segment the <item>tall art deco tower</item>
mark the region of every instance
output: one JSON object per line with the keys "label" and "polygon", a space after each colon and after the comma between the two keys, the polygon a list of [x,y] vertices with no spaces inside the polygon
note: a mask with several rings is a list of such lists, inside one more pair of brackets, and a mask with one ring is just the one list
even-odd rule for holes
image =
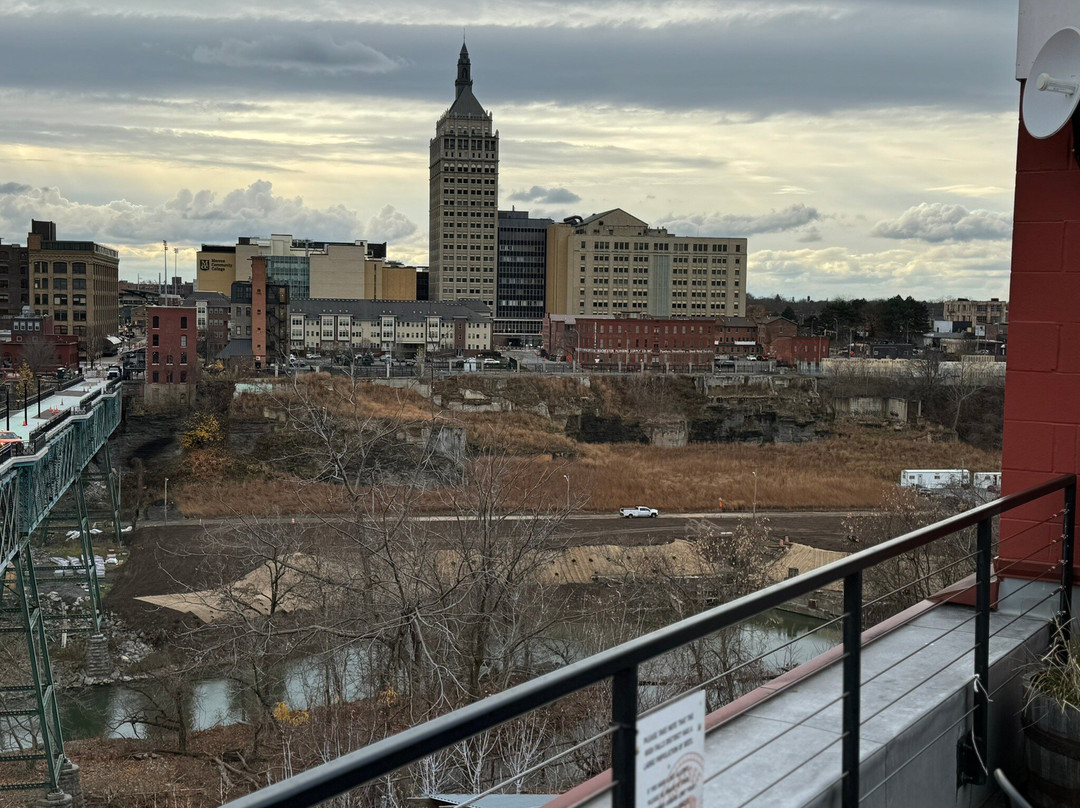
{"label": "tall art deco tower", "polygon": [[493,307],[495,302],[497,249],[498,132],[492,130],[492,115],[484,110],[473,94],[469,54],[463,43],[458,62],[455,101],[437,123],[435,137],[430,142],[429,270],[431,298],[441,300],[478,299]]}

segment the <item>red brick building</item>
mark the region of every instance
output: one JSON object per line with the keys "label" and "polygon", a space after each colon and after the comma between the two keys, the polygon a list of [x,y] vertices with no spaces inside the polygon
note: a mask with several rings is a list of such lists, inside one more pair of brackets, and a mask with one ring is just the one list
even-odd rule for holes
{"label": "red brick building", "polygon": [[544,347],[549,355],[580,363],[582,367],[601,364],[632,368],[644,365],[666,367],[712,366],[715,354],[716,322],[711,319],[689,318],[622,317],[611,315],[580,316],[561,314],[545,315],[541,334]]}
{"label": "red brick building", "polygon": [[792,321],[782,317],[774,317],[759,322],[757,340],[763,352],[767,358],[772,358],[770,348],[775,340],[781,337],[797,337],[798,325]]}
{"label": "red brick building", "polygon": [[773,339],[766,351],[766,358],[775,359],[781,364],[789,366],[796,366],[801,363],[817,364],[829,356],[830,342],[827,337],[793,336],[780,336]]}
{"label": "red brick building", "polygon": [[758,339],[759,328],[757,323],[751,319],[743,317],[723,317],[716,322],[715,354],[734,357],[755,356],[762,352]]}
{"label": "red brick building", "polygon": [[193,399],[199,368],[196,349],[197,339],[196,311],[195,307],[177,307],[155,306],[146,308],[147,326],[146,368],[144,387],[144,398],[149,402],[180,399],[190,403]]}
{"label": "red brick building", "polygon": [[[1008,359],[1002,464],[1002,493],[1007,495],[1065,473],[1080,472],[1080,352],[1076,349],[1080,329],[1080,229],[1080,169],[1074,156],[1074,128],[1066,121],[1057,133],[1045,139],[1032,138],[1021,120],[1018,133],[1010,294]],[[1060,559],[1061,547],[1053,543],[1062,533],[1061,520],[1046,518],[1052,504],[1048,498],[1011,512],[1000,520],[1001,549],[998,569],[1006,569],[1005,578],[1053,578],[1052,564]],[[1017,75],[1022,97],[1035,90],[1031,64],[1042,45],[1057,29],[1076,24],[1072,12],[1051,6],[1045,15],[1025,13],[1027,2],[1021,4]]]}
{"label": "red brick building", "polygon": [[22,314],[16,315],[12,318],[10,339],[0,344],[0,363],[4,368],[17,369],[25,362],[35,373],[53,373],[59,368],[77,369],[79,365],[79,339],[76,335],[56,334],[52,317],[29,313],[29,307],[24,307]]}

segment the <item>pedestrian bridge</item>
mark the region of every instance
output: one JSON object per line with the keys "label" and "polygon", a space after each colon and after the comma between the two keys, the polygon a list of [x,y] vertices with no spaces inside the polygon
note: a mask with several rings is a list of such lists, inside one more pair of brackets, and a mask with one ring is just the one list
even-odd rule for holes
{"label": "pedestrian bridge", "polygon": [[[36,395],[28,395],[18,408],[10,400],[0,415],[0,430],[12,434],[0,448],[0,633],[24,636],[26,652],[0,671],[0,729],[15,742],[0,746],[0,791],[43,789],[61,800],[72,791],[77,770],[66,760],[49,658],[46,622],[51,616],[42,613],[36,574],[49,568],[33,563],[31,539],[66,493],[73,493],[77,526],[82,546],[82,571],[89,597],[87,671],[93,675],[95,667],[110,670],[107,641],[101,633],[101,608],[87,508],[85,486],[92,459],[99,457],[98,467],[103,469],[115,540],[119,539],[118,491],[108,455],[108,439],[121,421],[121,381],[78,377]],[[4,645],[13,655],[21,645],[13,640]]]}

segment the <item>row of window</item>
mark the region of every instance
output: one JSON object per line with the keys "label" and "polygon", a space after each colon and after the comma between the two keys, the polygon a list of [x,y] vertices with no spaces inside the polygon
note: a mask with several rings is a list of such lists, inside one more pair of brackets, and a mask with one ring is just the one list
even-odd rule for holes
{"label": "row of window", "polygon": [[[52,272],[55,274],[64,274],[68,273],[69,263],[62,261],[54,261],[51,265]],[[73,274],[86,274],[86,264],[83,262],[70,262],[70,269]],[[50,267],[49,262],[43,261],[38,261],[34,262],[34,273],[44,273],[49,271]]]}

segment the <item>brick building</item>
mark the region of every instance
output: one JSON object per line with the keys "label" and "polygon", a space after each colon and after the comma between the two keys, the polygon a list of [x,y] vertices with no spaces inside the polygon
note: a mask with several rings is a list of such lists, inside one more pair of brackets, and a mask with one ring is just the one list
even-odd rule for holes
{"label": "brick building", "polygon": [[27,248],[16,244],[0,244],[0,321],[4,322],[21,312],[22,307],[29,304],[29,262]]}
{"label": "brick building", "polygon": [[289,353],[289,285],[284,282],[272,282],[268,280],[267,261],[266,256],[251,257],[251,280],[233,282],[231,289],[231,311],[229,315],[230,342],[217,356],[256,368],[267,367],[271,364],[285,362]]}
{"label": "brick building", "polygon": [[772,358],[771,346],[776,339],[782,337],[795,337],[798,332],[798,325],[792,321],[782,317],[774,317],[758,322],[757,332],[757,340],[764,355],[768,358]]}
{"label": "brick building", "polygon": [[667,367],[712,366],[714,361],[716,321],[704,318],[677,318],[621,317],[610,315],[582,316],[550,313],[544,320],[542,337],[547,354],[579,363],[583,368],[594,364],[615,365],[628,368],[647,366]]}
{"label": "brick building", "polygon": [[756,356],[761,352],[758,336],[759,331],[758,324],[750,318],[731,316],[719,319],[716,324],[716,334],[715,351],[717,355],[725,355],[733,357]]}
{"label": "brick building", "polygon": [[828,337],[794,336],[779,336],[772,340],[766,354],[766,358],[775,359],[781,364],[789,366],[796,366],[802,363],[818,364],[824,359],[829,357],[830,341]]}
{"label": "brick building", "polygon": [[151,403],[180,400],[189,404],[193,402],[199,367],[196,349],[197,340],[196,311],[195,307],[175,307],[156,306],[147,308],[146,374],[144,384],[144,399]]}
{"label": "brick building", "polygon": [[101,355],[107,337],[115,335],[119,328],[119,310],[118,251],[90,241],[58,241],[55,223],[48,221],[33,221],[27,239],[28,260],[32,270],[33,307],[36,313],[52,317],[57,334],[74,334],[80,338],[82,354]]}
{"label": "brick building", "polygon": [[55,333],[52,318],[32,313],[27,305],[21,313],[13,317],[11,323],[11,337],[0,345],[0,363],[6,369],[18,369],[25,362],[35,374],[51,373],[61,368],[76,370],[79,365],[79,341],[77,336]]}

